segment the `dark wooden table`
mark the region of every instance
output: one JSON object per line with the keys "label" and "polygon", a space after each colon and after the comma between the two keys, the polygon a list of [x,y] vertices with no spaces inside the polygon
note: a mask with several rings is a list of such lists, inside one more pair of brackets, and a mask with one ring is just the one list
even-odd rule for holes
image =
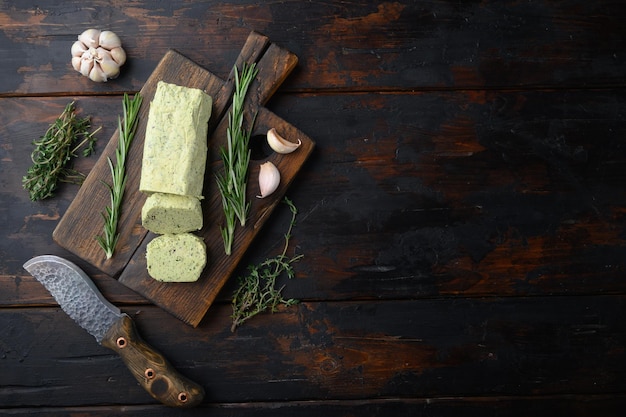
{"label": "dark wooden table", "polygon": [[[367,416],[372,415],[475,416],[619,416],[626,404],[626,3],[619,1],[508,1],[288,2],[91,1],[73,2],[0,0],[0,414],[43,416],[193,416]],[[293,280],[282,279],[285,296],[300,299],[301,304],[258,316],[231,333],[230,300],[237,283],[231,278],[197,329],[187,325],[52,242],[52,232],[77,192],[78,186],[62,184],[54,198],[32,203],[21,184],[33,145],[70,100],[102,130],[99,151],[115,130],[123,92],[138,92],[168,48],[174,48],[220,77],[226,78],[247,36],[254,29],[299,56],[299,65],[268,103],[268,108],[313,138],[318,146],[287,194],[300,209],[291,247],[303,255]],[[201,407],[183,412],[162,407],[141,389],[118,357],[69,320],[42,286],[21,268],[26,259],[49,252],[77,262],[90,274],[105,296],[134,319],[145,339],[162,351],[181,372],[203,385],[208,393]],[[91,27],[113,30],[121,37],[130,59],[118,80],[95,84],[70,68],[70,47],[79,32]],[[290,213],[282,206],[272,215],[245,256],[238,272],[279,252]],[[76,159],[76,168],[88,173],[98,157]]]}

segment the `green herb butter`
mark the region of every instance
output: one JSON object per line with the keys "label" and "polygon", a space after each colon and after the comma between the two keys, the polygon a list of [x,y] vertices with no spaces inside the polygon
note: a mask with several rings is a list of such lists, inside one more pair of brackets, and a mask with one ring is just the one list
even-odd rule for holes
{"label": "green herb butter", "polygon": [[206,246],[203,240],[194,234],[188,233],[182,233],[180,234],[168,234],[159,236],[153,239],[147,246],[146,257],[148,273],[153,278],[159,281],[168,282],[192,282],[197,281],[206,264]]}
{"label": "green herb butter", "polygon": [[143,206],[142,211],[142,226],[153,233],[162,234],[169,234],[189,232],[201,229],[203,224],[203,217],[200,200],[192,196],[183,196],[171,194],[157,193],[149,195]]}
{"label": "green herb butter", "polygon": [[154,98],[150,105],[146,129],[140,186],[140,190],[147,193],[157,192],[191,196],[201,198],[206,164],[208,121],[211,114],[212,98],[199,89],[185,87],[159,81]]}

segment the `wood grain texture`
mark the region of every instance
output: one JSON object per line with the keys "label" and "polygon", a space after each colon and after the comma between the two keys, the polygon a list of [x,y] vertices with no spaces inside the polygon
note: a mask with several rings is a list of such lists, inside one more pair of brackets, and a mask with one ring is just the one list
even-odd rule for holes
{"label": "wood grain texture", "polygon": [[[193,416],[459,416],[622,416],[625,406],[626,341],[625,337],[626,201],[626,91],[625,86],[626,3],[619,1],[388,1],[324,2],[108,1],[58,2],[0,1],[0,411],[0,415],[96,417],[118,415],[171,417],[173,411],[148,398],[119,358],[75,325],[21,265],[32,256],[50,253],[70,258],[89,273],[106,297],[132,316],[144,338],[162,351],[182,373],[202,384],[208,393],[202,405],[183,414]],[[264,107],[316,140],[316,148],[286,193],[300,209],[289,250],[305,256],[296,265],[296,279],[279,279],[286,296],[302,300],[298,306],[258,316],[231,334],[230,301],[237,280],[228,280],[198,327],[188,326],[144,297],[53,242],[52,232],[78,192],[78,186],[63,184],[54,199],[32,204],[19,183],[29,163],[31,144],[71,99],[103,129],[98,157],[113,134],[123,92],[138,92],[165,53],[173,48],[226,82],[252,29],[265,35],[250,52],[268,51],[267,39],[298,56],[298,65]],[[130,57],[118,80],[96,85],[71,69],[68,49],[78,33],[90,27],[108,27],[120,35]],[[267,220],[233,274],[280,252],[290,215],[281,203]],[[79,158],[75,164],[86,173],[94,168],[97,158]]]}
{"label": "wood grain texture", "polygon": [[[455,417],[461,413],[465,416],[476,417],[496,417],[504,415],[512,417],[526,417],[529,411],[539,414],[563,417],[585,417],[591,415],[601,415],[607,417],[621,417],[626,398],[621,394],[614,395],[562,396],[549,396],[520,398],[510,397],[468,397],[405,399],[377,399],[365,401],[307,401],[251,403],[230,403],[210,404],[186,411],[184,416],[199,417],[209,414],[218,417],[229,417],[235,414],[243,417],[265,415],[277,417],[292,417],[295,409],[302,417],[316,417],[322,415],[330,417],[373,416],[387,415],[400,416],[419,414],[428,417]],[[88,413],[89,416],[100,417],[130,413],[137,417],[150,417],[156,415],[164,415],[162,407],[155,405],[131,405],[129,406],[99,406],[86,408],[78,407],[50,408],[30,408],[22,409],[25,415],[37,417],[72,417],[79,413]]]}
{"label": "wood grain texture", "polygon": [[[301,209],[293,236],[294,248],[306,256],[297,265],[298,279],[287,284],[287,295],[302,299],[404,298],[456,295],[460,296],[598,294],[625,291],[622,275],[626,255],[621,232],[626,226],[622,208],[626,203],[622,185],[626,179],[626,154],[621,144],[626,131],[620,115],[626,113],[626,97],[623,93],[600,90],[581,91],[523,91],[476,93],[429,92],[405,96],[392,94],[279,95],[272,100],[272,110],[307,132],[316,133],[317,148],[287,193]],[[1,134],[17,138],[1,166],[12,193],[1,194],[7,228],[0,243],[5,254],[18,246],[20,255],[2,262],[0,304],[10,304],[22,299],[48,300],[21,268],[24,261],[40,253],[71,255],[52,243],[51,234],[76,192],[77,186],[63,185],[57,198],[41,203],[30,203],[19,182],[27,166],[31,139],[46,128],[45,115],[52,115],[67,102],[65,98],[37,104],[38,99],[3,100]],[[277,210],[259,236],[260,244],[251,246],[235,276],[243,272],[246,266],[278,253],[289,217],[286,208]],[[79,98],[79,107],[109,129],[115,124],[117,98]],[[110,291],[106,295],[118,303],[134,303],[142,300],[74,256],[70,259],[82,265]],[[29,130],[19,130],[27,107],[39,121],[28,119]],[[78,159],[88,171],[97,158]],[[230,283],[220,298],[228,299],[235,283]]]}
{"label": "wood grain texture", "polygon": [[[225,79],[251,29],[258,31],[300,57],[301,68],[284,86],[291,90],[411,90],[417,88],[495,88],[515,86],[599,86],[624,85],[626,29],[619,23],[626,18],[621,1],[584,2],[571,0],[557,2],[469,1],[458,3],[442,0],[426,2],[400,1],[373,2],[361,0],[347,4],[332,2],[313,3],[294,0],[268,3],[249,0],[235,3],[174,1],[157,7],[149,0],[127,3],[98,0],[83,4],[47,2],[39,5],[10,1],[0,14],[0,52],[5,76],[0,81],[0,94],[32,94],[86,91],[104,93],[139,90],[168,49],[176,45],[183,54]],[[96,85],[72,69],[70,63],[70,46],[78,34],[93,22],[112,30],[120,36],[130,58],[119,78],[104,85]]]}
{"label": "wood grain texture", "polygon": [[[626,335],[622,321],[626,306],[624,296],[591,296],[583,299],[576,297],[547,297],[474,299],[448,299],[393,302],[308,302],[249,322],[235,333],[230,332],[230,305],[214,306],[210,319],[197,328],[186,326],[157,307],[127,310],[147,343],[157,346],[179,371],[205,388],[208,403],[226,403],[322,400],[351,401],[391,398],[410,399],[460,397],[598,395],[609,392],[622,392],[625,388],[623,351]],[[7,407],[24,404],[60,407],[135,404],[147,404],[146,396],[117,355],[100,346],[58,309],[17,309],[0,311],[0,327],[6,364],[0,378],[0,403]],[[47,372],[52,360],[65,372],[51,375]],[[85,385],[86,380],[103,381]]]}
{"label": "wood grain texture", "polygon": [[[516,295],[621,292],[625,258],[624,223],[626,151],[622,145],[625,98],[623,91],[543,91],[420,93],[409,95],[334,96],[334,100],[308,95],[307,104],[320,119],[297,121],[303,130],[316,129],[320,136],[319,150],[309,164],[311,175],[304,174],[289,195],[302,206],[303,213],[294,243],[306,256],[299,266],[300,276],[311,277],[305,292],[289,292],[290,297],[315,294],[324,299],[330,291],[338,298],[363,296],[384,297],[459,295]],[[274,102],[279,113],[291,119],[302,111],[294,96],[281,96]],[[323,175],[334,179],[330,184],[322,179]]]}

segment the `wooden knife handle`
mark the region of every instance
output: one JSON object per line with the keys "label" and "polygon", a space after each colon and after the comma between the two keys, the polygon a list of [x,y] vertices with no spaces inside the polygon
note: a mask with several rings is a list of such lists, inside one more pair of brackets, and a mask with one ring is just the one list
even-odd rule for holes
{"label": "wooden knife handle", "polygon": [[124,315],[108,329],[102,341],[102,345],[113,350],[119,354],[128,368],[143,388],[154,398],[168,406],[189,408],[200,404],[204,397],[204,389],[197,384],[178,373],[176,369],[169,363],[165,357],[150,346],[140,337],[132,320],[128,315]]}

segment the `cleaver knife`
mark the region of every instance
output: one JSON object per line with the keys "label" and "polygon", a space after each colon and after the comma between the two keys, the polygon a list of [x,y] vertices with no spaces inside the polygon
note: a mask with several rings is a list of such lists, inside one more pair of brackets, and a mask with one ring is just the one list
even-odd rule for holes
{"label": "cleaver knife", "polygon": [[93,282],[80,268],[70,261],[54,255],[44,255],[33,258],[24,264],[24,268],[48,290],[63,310],[81,327],[94,336],[98,343],[118,353],[128,368],[139,383],[152,397],[168,406],[189,408],[200,404],[204,397],[204,388],[178,373],[165,357],[142,340],[131,318],[105,299]]}

